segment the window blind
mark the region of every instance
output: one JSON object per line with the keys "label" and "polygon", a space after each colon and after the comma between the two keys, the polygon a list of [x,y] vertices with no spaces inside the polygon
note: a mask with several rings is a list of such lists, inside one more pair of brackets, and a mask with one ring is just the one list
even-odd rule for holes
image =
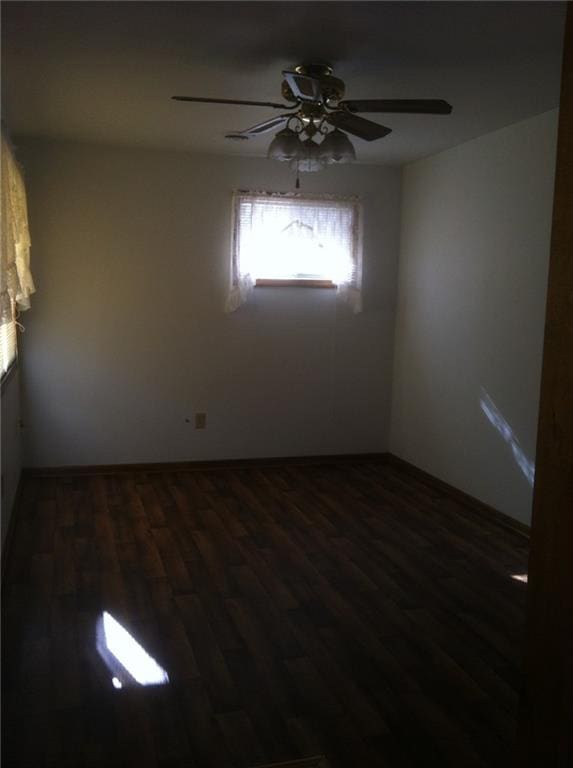
{"label": "window blind", "polygon": [[250,275],[252,279],[265,278],[329,279],[338,284],[355,284],[358,276],[359,224],[359,201],[267,194],[237,193],[235,202],[234,263],[239,276]]}
{"label": "window blind", "polygon": [[0,354],[1,376],[6,372],[16,357],[16,350],[17,346],[16,335],[16,323],[13,321],[0,325]]}

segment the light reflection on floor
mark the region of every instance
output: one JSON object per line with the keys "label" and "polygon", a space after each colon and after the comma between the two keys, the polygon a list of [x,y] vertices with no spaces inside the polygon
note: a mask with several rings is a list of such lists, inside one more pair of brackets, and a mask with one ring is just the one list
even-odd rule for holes
{"label": "light reflection on floor", "polygon": [[528,584],[528,575],[526,574],[513,574],[512,573],[511,578],[517,581]]}
{"label": "light reflection on floor", "polygon": [[112,684],[114,688],[119,689],[129,685],[138,684],[143,686],[156,685],[163,685],[169,682],[169,677],[167,673],[156,661],[110,613],[104,611],[97,624],[96,631],[96,646],[99,654],[112,674]]}

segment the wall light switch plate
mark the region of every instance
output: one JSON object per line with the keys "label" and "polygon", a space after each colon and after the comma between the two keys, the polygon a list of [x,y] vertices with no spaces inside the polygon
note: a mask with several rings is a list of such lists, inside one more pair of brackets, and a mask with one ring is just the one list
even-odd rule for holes
{"label": "wall light switch plate", "polygon": [[195,429],[205,429],[206,427],[206,413],[196,413],[195,416]]}

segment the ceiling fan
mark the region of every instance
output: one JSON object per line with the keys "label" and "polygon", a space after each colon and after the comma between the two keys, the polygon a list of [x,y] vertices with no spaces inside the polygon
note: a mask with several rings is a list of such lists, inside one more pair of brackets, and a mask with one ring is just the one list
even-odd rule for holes
{"label": "ceiling fan", "polygon": [[346,134],[368,141],[380,139],[391,133],[391,129],[363,117],[357,113],[400,113],[448,115],[453,109],[447,101],[436,99],[386,99],[344,100],[345,86],[343,81],[333,76],[333,69],[329,64],[314,62],[300,65],[291,70],[284,70],[281,91],[286,103],[184,96],[172,96],[174,100],[180,101],[257,106],[283,110],[283,114],[256,124],[244,130],[226,134],[227,139],[244,140],[282,128],[269,147],[269,157],[294,162],[299,170],[316,170],[327,162],[348,162],[355,159],[354,149]]}

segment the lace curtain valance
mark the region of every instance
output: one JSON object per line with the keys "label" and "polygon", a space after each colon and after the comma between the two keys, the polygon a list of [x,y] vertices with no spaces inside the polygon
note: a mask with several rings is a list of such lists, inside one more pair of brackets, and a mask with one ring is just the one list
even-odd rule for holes
{"label": "lace curtain valance", "polygon": [[17,311],[23,311],[30,308],[30,296],[35,290],[30,270],[30,244],[25,187],[22,173],[15,159],[12,147],[2,132],[1,163],[1,256],[0,270],[1,282],[0,305],[0,325],[15,323]]}

